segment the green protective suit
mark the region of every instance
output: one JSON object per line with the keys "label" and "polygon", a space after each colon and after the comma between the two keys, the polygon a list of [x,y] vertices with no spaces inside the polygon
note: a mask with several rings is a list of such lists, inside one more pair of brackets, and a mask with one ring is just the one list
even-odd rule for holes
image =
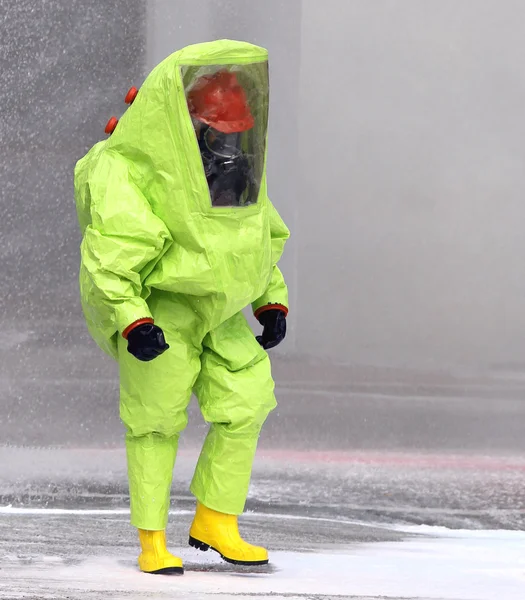
{"label": "green protective suit", "polygon": [[[101,349],[119,361],[121,384],[121,417],[127,429],[126,440],[130,486],[132,524],[143,529],[162,529],[166,527],[172,475],[179,435],[187,423],[187,405],[194,390],[205,420],[211,424],[190,489],[203,505],[224,513],[239,514],[243,511],[259,432],[269,412],[275,407],[274,388],[267,353],[260,347],[241,311],[251,303],[255,311],[268,304],[288,305],[287,289],[277,264],[289,233],[267,196],[265,159],[268,101],[267,50],[246,43],[225,40],[191,46],[173,54],[152,71],[110,138],[95,145],[75,168],[75,198],[82,233],[80,283],[82,304],[89,330]],[[252,159],[251,184],[236,206],[213,206],[186,94],[198,78],[221,69],[234,72],[245,89],[255,123],[241,143]],[[171,349],[152,362],[140,362],[129,353],[122,332],[137,320],[150,317],[164,332]]]}

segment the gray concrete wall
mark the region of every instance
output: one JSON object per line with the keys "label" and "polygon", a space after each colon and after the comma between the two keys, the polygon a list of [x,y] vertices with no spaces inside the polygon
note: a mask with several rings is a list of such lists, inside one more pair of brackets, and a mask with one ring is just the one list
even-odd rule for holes
{"label": "gray concrete wall", "polygon": [[524,201],[525,75],[523,52],[524,3],[517,0],[382,0],[374,3],[366,0],[303,0],[302,15],[299,208],[295,234],[300,260],[298,272],[298,346],[314,355],[330,356],[347,363],[459,368],[463,365],[523,370],[525,359]]}
{"label": "gray concrete wall", "polygon": [[[0,319],[9,329],[34,330],[41,321],[65,323],[81,319],[77,280],[79,235],[73,196],[73,170],[75,162],[97,141],[105,136],[104,127],[111,114],[121,114],[125,106],[123,98],[131,83],[144,72],[145,12],[142,0],[67,0],[0,0],[0,71],[2,75],[0,90]],[[58,339],[63,332],[57,329]]]}

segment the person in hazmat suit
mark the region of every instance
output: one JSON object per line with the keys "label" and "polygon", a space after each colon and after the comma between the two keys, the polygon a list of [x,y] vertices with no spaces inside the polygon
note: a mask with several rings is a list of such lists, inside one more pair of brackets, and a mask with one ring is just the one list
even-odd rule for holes
{"label": "person in hazmat suit", "polygon": [[[179,436],[187,423],[187,408],[193,390],[203,415],[210,426],[190,488],[198,503],[189,534],[189,544],[202,550],[214,549],[227,561],[239,564],[267,564],[267,549],[248,544],[240,537],[236,517],[243,512],[258,438],[263,422],[276,404],[267,350],[279,344],[286,334],[287,288],[277,265],[289,232],[266,194],[266,146],[268,119],[268,51],[247,43],[224,40],[190,46],[171,55],[153,70],[109,138],[95,145],[75,167],[75,197],[82,234],[80,280],[81,300],[88,327],[99,347],[119,361],[121,389],[120,414],[125,427],[132,523],[137,529],[142,550],[138,560],[140,570],[150,573],[183,573],[182,561],[167,551],[165,538],[172,477]],[[241,310],[250,304],[264,330],[255,338]]]}

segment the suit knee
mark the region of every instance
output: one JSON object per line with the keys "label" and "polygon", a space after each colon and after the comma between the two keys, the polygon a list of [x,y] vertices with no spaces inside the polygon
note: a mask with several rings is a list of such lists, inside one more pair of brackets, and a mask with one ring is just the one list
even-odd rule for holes
{"label": "suit knee", "polygon": [[124,403],[121,407],[121,419],[126,427],[130,435],[134,437],[140,437],[146,435],[154,435],[168,438],[179,434],[186,428],[188,421],[187,409],[182,410],[164,409],[148,410],[148,405],[139,408],[141,409],[128,410]]}
{"label": "suit knee", "polygon": [[259,433],[270,412],[276,407],[275,397],[272,395],[265,398],[251,399],[251,403],[247,398],[244,402],[242,406],[237,406],[235,410],[231,413],[230,417],[225,424],[229,433],[252,435]]}

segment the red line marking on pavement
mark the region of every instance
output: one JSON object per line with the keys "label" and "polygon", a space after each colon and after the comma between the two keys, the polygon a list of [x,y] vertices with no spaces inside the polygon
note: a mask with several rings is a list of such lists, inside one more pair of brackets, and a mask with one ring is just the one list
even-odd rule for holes
{"label": "red line marking on pavement", "polygon": [[[465,455],[395,452],[327,450],[327,451],[280,449],[262,449],[258,450],[256,459],[274,461],[284,465],[292,463],[298,463],[317,465],[327,464],[352,465],[365,465],[382,467],[463,470],[525,472],[525,457],[508,456],[494,457],[483,455]],[[43,450],[86,455],[103,459],[112,454],[119,460],[125,461],[125,452],[124,447],[108,448],[56,448],[50,447]],[[179,450],[178,455],[192,460],[197,458],[199,454],[199,448],[188,448]],[[26,450],[30,448],[20,448],[10,447],[15,450]]]}
{"label": "red line marking on pavement", "polygon": [[322,451],[271,450],[260,449],[258,453],[258,458],[273,460],[283,463],[291,462],[302,463],[331,463],[338,464],[425,468],[432,469],[458,469],[504,471],[525,471],[525,461],[514,458],[497,458],[486,456],[434,455],[384,452],[386,453],[368,452]]}

